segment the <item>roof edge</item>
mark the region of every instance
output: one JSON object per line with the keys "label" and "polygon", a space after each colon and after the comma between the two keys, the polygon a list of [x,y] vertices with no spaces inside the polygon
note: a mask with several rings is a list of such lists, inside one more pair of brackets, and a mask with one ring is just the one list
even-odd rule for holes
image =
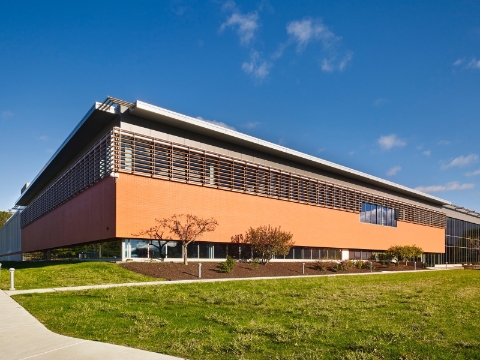
{"label": "roof edge", "polygon": [[191,126],[191,125],[221,134],[239,140],[243,142],[291,156],[312,162],[332,169],[336,172],[346,175],[352,175],[358,178],[367,179],[367,182],[373,183],[385,188],[396,189],[410,194],[415,197],[430,201],[443,205],[451,205],[451,202],[419,191],[402,185],[343,166],[317,157],[270,142],[230,129],[185,115],[138,100],[137,100],[134,107],[131,109],[131,113],[135,115],[136,110],[141,110],[150,112],[182,122]]}

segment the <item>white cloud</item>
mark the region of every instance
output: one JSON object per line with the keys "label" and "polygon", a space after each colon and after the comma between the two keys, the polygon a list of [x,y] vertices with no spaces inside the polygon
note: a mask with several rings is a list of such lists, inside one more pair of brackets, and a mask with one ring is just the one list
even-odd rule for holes
{"label": "white cloud", "polygon": [[260,122],[248,122],[243,126],[246,127],[248,129],[252,129],[258,127],[256,126],[260,125]]}
{"label": "white cloud", "polygon": [[378,107],[380,107],[386,104],[388,104],[392,102],[388,99],[384,98],[379,98],[373,101],[373,106]]}
{"label": "white cloud", "polygon": [[393,167],[386,172],[387,176],[393,176],[397,174],[401,169],[401,167],[399,166],[395,166]]}
{"label": "white cloud", "polygon": [[319,65],[324,72],[343,71],[349,63],[353,56],[353,52],[342,49],[341,37],[335,35],[320,19],[305,18],[301,20],[295,20],[287,23],[286,30],[289,37],[285,43],[280,44],[278,48],[272,56],[273,60],[282,56],[286,48],[295,43],[297,52],[301,52],[310,44],[316,42],[321,42],[322,50],[323,55]]}
{"label": "white cloud", "polygon": [[422,154],[428,157],[431,155],[431,151],[430,150],[426,150],[422,152]]}
{"label": "white cloud", "polygon": [[238,35],[240,39],[240,43],[245,46],[248,46],[255,36],[255,32],[259,29],[259,17],[257,11],[250,13],[246,14],[242,14],[237,8],[233,1],[227,1],[223,6],[224,11],[234,11],[221,26],[220,29],[221,33],[226,28],[230,27],[236,30]]}
{"label": "white cloud", "polygon": [[222,122],[217,121],[213,120],[207,120],[199,116],[198,115],[197,119],[200,120],[213,124],[218,126],[232,130],[236,130],[235,128]]}
{"label": "white cloud", "polygon": [[48,141],[49,139],[49,137],[45,135],[41,135],[43,136],[40,136],[36,139],[43,141]]}
{"label": "white cloud", "polygon": [[242,63],[242,70],[246,73],[252,75],[255,79],[259,80],[263,80],[269,73],[272,66],[272,64],[262,59],[260,55],[256,50],[252,50],[249,61]]}
{"label": "white cloud", "polygon": [[13,117],[14,115],[14,113],[10,111],[2,111],[0,115],[0,119],[5,120],[6,120]]}
{"label": "white cloud", "polygon": [[297,51],[303,51],[309,42],[317,40],[321,41],[323,46],[327,48],[331,46],[342,39],[338,37],[323,24],[321,20],[316,20],[305,18],[300,21],[292,21],[287,24],[287,32],[297,44]]}
{"label": "white cloud", "polygon": [[476,170],[472,172],[468,172],[464,175],[469,177],[472,176],[480,175],[480,169],[479,169],[477,170]]}
{"label": "white cloud", "polygon": [[447,140],[440,140],[438,143],[438,145],[447,145],[451,144],[451,142]]}
{"label": "white cloud", "polygon": [[380,146],[383,150],[389,150],[393,148],[394,147],[402,147],[406,145],[406,143],[404,140],[397,138],[396,134],[392,134],[387,136],[382,136],[377,140]]}
{"label": "white cloud", "polygon": [[480,60],[478,60],[475,58],[473,58],[467,65],[466,63],[466,68],[473,69],[480,69]]}
{"label": "white cloud", "polygon": [[443,170],[447,169],[451,167],[462,167],[477,162],[479,158],[477,154],[471,154],[467,156],[460,156],[452,160],[451,162],[447,164],[443,164],[442,167]]}
{"label": "white cloud", "polygon": [[458,181],[453,181],[455,182],[450,182],[445,185],[440,185],[422,186],[416,187],[415,190],[416,190],[427,193],[431,193],[449,191],[460,191],[467,190],[471,189],[475,187],[475,184],[469,183],[460,184]]}
{"label": "white cloud", "polygon": [[465,58],[461,59],[460,58],[456,60],[452,65],[457,67],[463,64],[465,69],[480,69],[480,60],[476,60],[478,59],[474,57],[475,58],[470,59],[470,61],[467,61]]}

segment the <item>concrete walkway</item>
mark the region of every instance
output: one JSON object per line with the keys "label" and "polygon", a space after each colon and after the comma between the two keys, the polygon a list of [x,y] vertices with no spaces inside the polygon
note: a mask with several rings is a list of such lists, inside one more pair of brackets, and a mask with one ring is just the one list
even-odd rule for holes
{"label": "concrete walkway", "polygon": [[194,283],[226,282],[235,281],[252,281],[265,280],[286,279],[309,278],[326,277],[349,276],[357,276],[380,275],[419,272],[433,270],[445,270],[431,268],[429,269],[408,270],[396,271],[382,271],[376,272],[354,273],[311,275],[278,276],[272,277],[259,277],[237,278],[196,279],[188,280],[162,281],[145,282],[127,283],[95,285],[68,287],[51,288],[5,291],[4,292],[10,296],[24,294],[57,292],[72,291],[78,291],[96,289],[103,289],[119,287],[151,286],[160,285],[170,285]]}
{"label": "concrete walkway", "polygon": [[148,360],[173,360],[179,358],[116,345],[73,338],[56,334],[48,330],[35,318],[4,292],[0,290],[0,359],[13,360],[33,359],[38,360],[88,360],[92,359],[99,360],[133,360],[137,359]]}

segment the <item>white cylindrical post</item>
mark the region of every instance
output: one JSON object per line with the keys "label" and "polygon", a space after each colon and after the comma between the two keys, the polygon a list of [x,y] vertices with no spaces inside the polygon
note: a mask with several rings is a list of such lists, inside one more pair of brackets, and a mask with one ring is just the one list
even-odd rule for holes
{"label": "white cylindrical post", "polygon": [[446,271],[448,268],[448,262],[446,262]]}
{"label": "white cylindrical post", "polygon": [[202,263],[198,263],[198,277],[201,278],[202,278]]}
{"label": "white cylindrical post", "polygon": [[10,268],[9,270],[10,272],[10,291],[11,291],[15,290],[14,285],[14,274],[15,270],[14,268]]}
{"label": "white cylindrical post", "polygon": [[417,266],[416,265],[416,260],[414,263],[414,269],[415,271]]}
{"label": "white cylindrical post", "polygon": [[302,266],[302,273],[304,276],[305,272],[305,263],[303,263]]}
{"label": "white cylindrical post", "polygon": [[373,264],[371,260],[370,263],[370,272],[373,272],[373,268],[372,270]]}

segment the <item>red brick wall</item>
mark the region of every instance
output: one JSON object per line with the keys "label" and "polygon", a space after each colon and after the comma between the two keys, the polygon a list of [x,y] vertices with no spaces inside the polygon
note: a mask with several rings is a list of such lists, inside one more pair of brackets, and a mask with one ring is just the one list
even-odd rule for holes
{"label": "red brick wall", "polygon": [[296,245],[325,247],[371,249],[379,250],[386,249],[392,245],[410,245],[415,244],[427,252],[444,252],[444,229],[425,226],[403,222],[398,222],[397,228],[363,223],[359,219],[359,214],[255,196],[140,176],[136,176],[122,173],[117,180],[116,237],[133,238],[135,234],[155,224],[155,218],[167,217],[173,214],[189,213],[204,217],[214,217],[220,225],[215,232],[206,234],[202,240],[218,242],[229,242],[232,235],[244,232],[250,226],[268,225],[277,226],[281,225],[283,229],[293,233]]}
{"label": "red brick wall", "polygon": [[96,184],[22,229],[22,252],[35,251],[106,239],[115,238],[115,178],[105,178]]}

